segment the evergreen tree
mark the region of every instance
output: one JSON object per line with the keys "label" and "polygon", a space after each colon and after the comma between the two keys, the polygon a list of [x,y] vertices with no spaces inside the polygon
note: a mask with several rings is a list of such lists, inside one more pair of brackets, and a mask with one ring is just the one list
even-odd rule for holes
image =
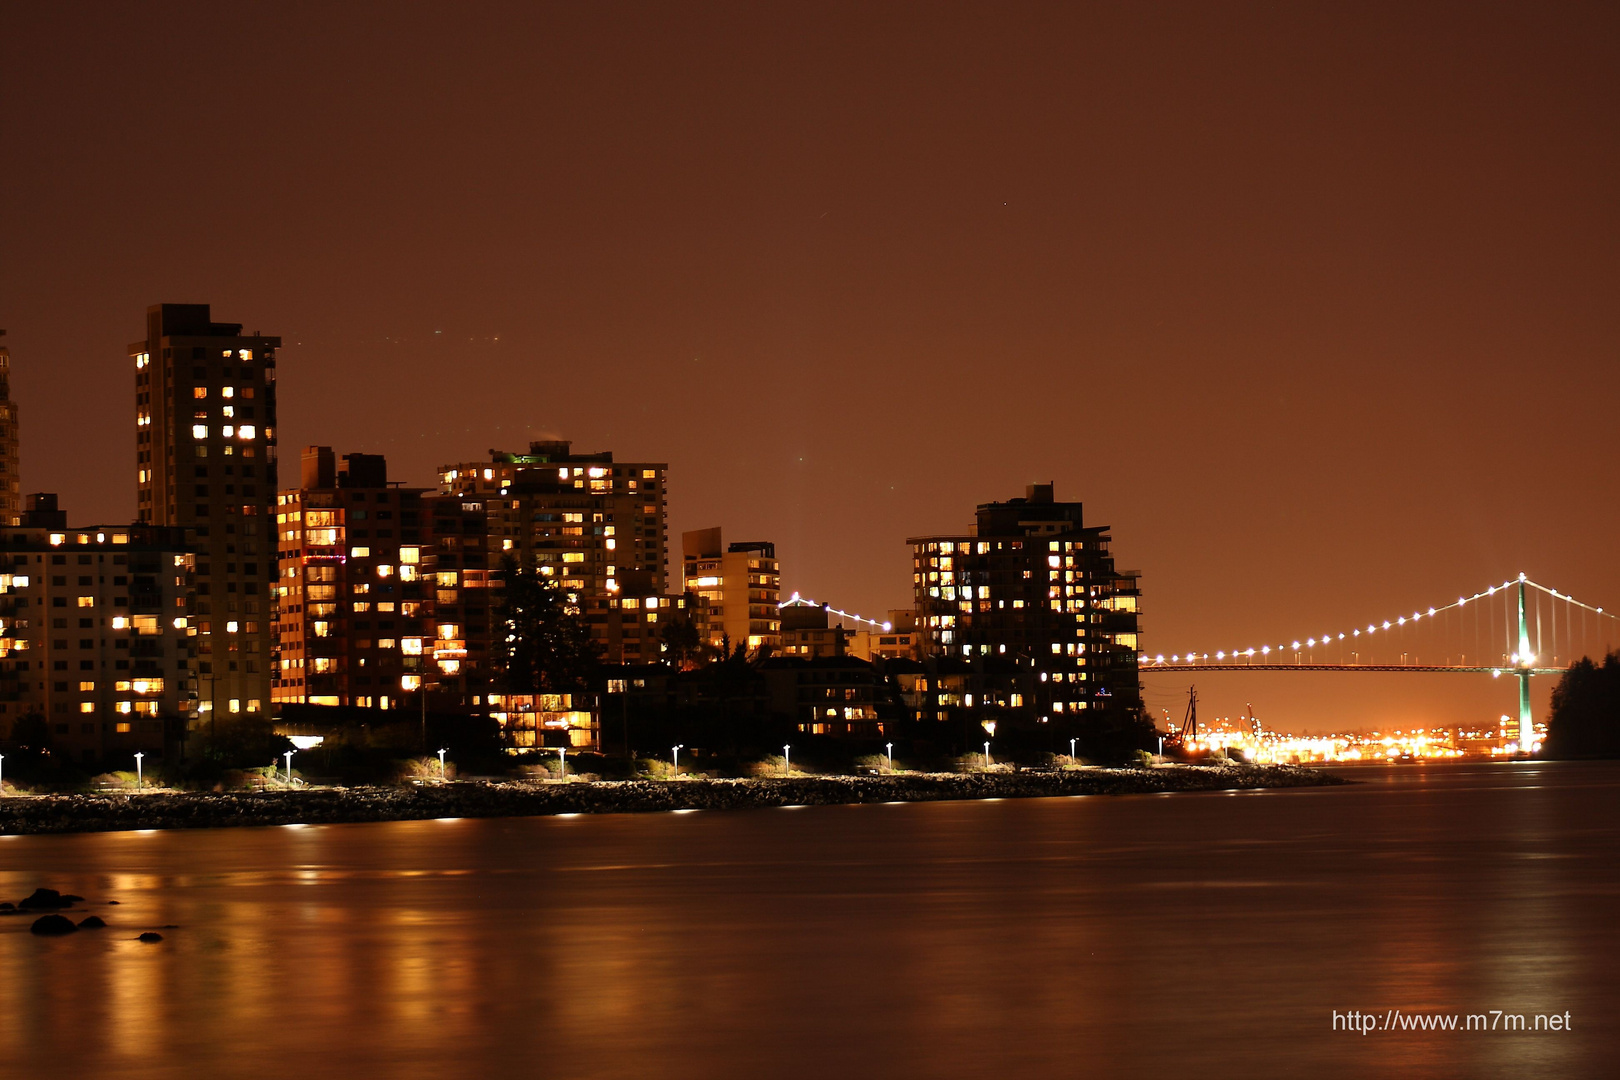
{"label": "evergreen tree", "polygon": [[505,589],[500,618],[504,634],[500,652],[506,688],[513,693],[531,695],[572,693],[587,689],[599,662],[599,648],[591,638],[578,597],[537,571],[533,565],[521,565],[508,556],[502,567]]}
{"label": "evergreen tree", "polygon": [[1543,755],[1550,758],[1620,757],[1620,653],[1609,653],[1600,665],[1587,658],[1581,659],[1565,672],[1553,693],[1551,714]]}

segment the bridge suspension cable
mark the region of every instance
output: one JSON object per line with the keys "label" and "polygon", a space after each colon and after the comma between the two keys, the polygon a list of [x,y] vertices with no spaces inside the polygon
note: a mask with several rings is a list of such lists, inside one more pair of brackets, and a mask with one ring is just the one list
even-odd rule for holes
{"label": "bridge suspension cable", "polygon": [[[1590,605],[1554,588],[1532,581],[1522,573],[1517,580],[1512,579],[1444,604],[1430,606],[1360,626],[1287,640],[1273,646],[1269,643],[1231,649],[1195,650],[1184,653],[1139,655],[1138,664],[1143,668],[1207,666],[1211,663],[1253,666],[1256,658],[1265,666],[1289,664],[1285,657],[1294,653],[1293,667],[1300,665],[1300,654],[1351,644],[1372,644],[1410,626],[1432,623],[1436,618],[1498,596],[1510,601],[1516,588],[1527,587],[1565,605],[1565,645],[1574,644],[1573,611],[1582,611],[1582,640],[1588,637],[1585,620],[1595,615],[1607,641],[1620,630],[1620,618],[1600,606]],[[1529,641],[1512,641],[1511,620],[1504,612],[1502,628],[1508,648],[1500,655],[1512,666],[1545,653],[1539,601],[1535,613],[1535,648],[1527,648]],[[1551,611],[1552,655],[1557,656],[1558,626],[1557,611]],[[1496,638],[1495,607],[1487,604],[1491,640]],[[1485,656],[1476,622],[1476,658]],[[1469,670],[1490,670],[1507,664],[1477,664]],[[1431,670],[1462,665],[1427,665]]]}

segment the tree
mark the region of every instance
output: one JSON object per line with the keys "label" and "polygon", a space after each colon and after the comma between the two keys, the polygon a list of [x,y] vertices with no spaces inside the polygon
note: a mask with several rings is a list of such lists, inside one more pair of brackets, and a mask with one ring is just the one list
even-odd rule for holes
{"label": "tree", "polygon": [[660,633],[665,659],[679,670],[686,671],[693,670],[704,662],[712,650],[704,643],[696,626],[688,616],[678,616],[665,623]]}
{"label": "tree", "polygon": [[530,695],[574,693],[587,688],[599,661],[599,648],[591,638],[577,594],[568,592],[530,564],[522,566],[509,557],[503,561],[504,599],[499,618],[505,633],[500,652],[506,687],[513,693]]}
{"label": "tree", "polygon": [[1620,758],[1620,653],[1609,653],[1600,665],[1585,657],[1566,670],[1553,692],[1551,714],[1543,754],[1550,758]]}

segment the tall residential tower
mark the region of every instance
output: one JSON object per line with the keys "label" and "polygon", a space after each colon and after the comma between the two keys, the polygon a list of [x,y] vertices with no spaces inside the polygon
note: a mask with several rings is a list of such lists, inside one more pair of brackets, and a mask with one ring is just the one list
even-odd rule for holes
{"label": "tall residential tower", "polygon": [[276,353],[279,337],[241,334],[242,324],[212,322],[209,305],[163,304],[148,308],[146,338],[129,346],[136,379],[138,514],[141,523],[182,529],[185,544],[196,551],[194,617],[200,720],[207,721],[222,714],[268,715],[271,698],[271,658],[275,603],[270,585],[277,573],[275,522],[276,480]]}

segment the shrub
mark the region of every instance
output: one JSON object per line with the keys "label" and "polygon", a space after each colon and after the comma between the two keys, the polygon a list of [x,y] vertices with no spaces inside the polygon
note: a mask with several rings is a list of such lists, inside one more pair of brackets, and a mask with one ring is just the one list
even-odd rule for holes
{"label": "shrub", "polygon": [[[438,782],[441,778],[440,760],[436,755],[408,759],[397,762],[397,781],[409,783]],[[447,780],[454,779],[457,774],[455,762],[445,761],[443,778]]]}
{"label": "shrub", "polygon": [[[136,790],[139,784],[136,772],[113,771],[95,776],[91,781],[91,786],[97,789],[130,790]],[[151,786],[152,782],[148,780],[145,785]]]}

